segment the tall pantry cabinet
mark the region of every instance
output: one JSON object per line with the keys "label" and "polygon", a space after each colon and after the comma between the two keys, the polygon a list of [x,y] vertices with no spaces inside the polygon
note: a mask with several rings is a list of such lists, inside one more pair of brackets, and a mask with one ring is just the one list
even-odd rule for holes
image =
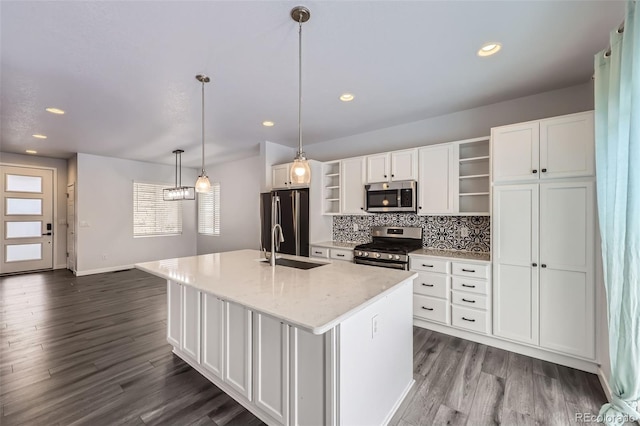
{"label": "tall pantry cabinet", "polygon": [[492,129],[493,233],[492,242],[494,303],[493,330],[495,336],[586,359],[595,359],[594,244],[595,217],[594,152],[593,111]]}

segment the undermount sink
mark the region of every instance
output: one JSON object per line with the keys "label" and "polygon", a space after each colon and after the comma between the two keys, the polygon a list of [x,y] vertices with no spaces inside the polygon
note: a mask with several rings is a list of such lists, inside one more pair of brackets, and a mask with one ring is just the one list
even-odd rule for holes
{"label": "undermount sink", "polygon": [[[282,258],[276,258],[275,265],[281,266],[290,267],[298,269],[307,270],[326,265],[326,263],[322,263],[308,262],[290,259]],[[268,264],[270,260],[262,260],[262,262]]]}

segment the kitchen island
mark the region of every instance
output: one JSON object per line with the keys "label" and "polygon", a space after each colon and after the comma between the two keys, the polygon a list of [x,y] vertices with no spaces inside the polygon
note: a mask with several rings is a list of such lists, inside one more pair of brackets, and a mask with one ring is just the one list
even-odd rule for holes
{"label": "kitchen island", "polygon": [[318,262],[308,258],[285,256],[290,259],[323,265],[307,270],[284,266],[271,267],[261,259],[261,252],[253,250],[241,250],[136,264],[137,268],[166,279],[168,300],[167,337],[174,353],[235,399],[267,424],[290,425],[374,425],[387,423],[412,386],[412,297],[414,273],[352,264],[345,262]]}

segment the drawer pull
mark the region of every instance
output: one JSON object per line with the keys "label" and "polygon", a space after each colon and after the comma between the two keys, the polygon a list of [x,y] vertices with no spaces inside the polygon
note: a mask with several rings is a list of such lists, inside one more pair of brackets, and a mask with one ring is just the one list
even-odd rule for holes
{"label": "drawer pull", "polygon": [[465,284],[463,282],[462,287],[471,288],[476,288],[476,286],[475,285],[471,285]]}
{"label": "drawer pull", "polygon": [[469,319],[464,317],[462,317],[462,321],[463,320],[470,322],[474,322],[477,320],[473,319]]}
{"label": "drawer pull", "polygon": [[462,298],[462,301],[469,303],[476,303],[476,301],[474,300],[468,300],[464,298]]}
{"label": "drawer pull", "polygon": [[432,284],[422,283],[423,286],[430,287],[434,287],[434,285]]}
{"label": "drawer pull", "polygon": [[429,311],[433,311],[434,310],[433,308],[429,308],[424,306],[422,306],[422,309]]}
{"label": "drawer pull", "polygon": [[465,272],[474,273],[477,271],[469,269],[464,269],[463,267],[462,271]]}
{"label": "drawer pull", "polygon": [[435,267],[433,265],[423,264],[422,265],[423,267],[427,267],[431,268]]}
{"label": "drawer pull", "polygon": [[323,253],[319,251],[315,251],[314,254],[321,254]]}
{"label": "drawer pull", "polygon": [[345,255],[343,254],[336,254],[336,256],[341,257],[345,257]]}

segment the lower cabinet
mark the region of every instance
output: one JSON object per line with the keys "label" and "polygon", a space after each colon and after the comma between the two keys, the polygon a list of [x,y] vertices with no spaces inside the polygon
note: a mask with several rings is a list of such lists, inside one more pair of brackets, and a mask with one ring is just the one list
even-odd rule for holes
{"label": "lower cabinet", "polygon": [[167,309],[168,313],[167,324],[167,341],[174,347],[180,348],[182,339],[182,285],[173,281],[168,281],[167,288]]}
{"label": "lower cabinet", "polygon": [[225,350],[224,357],[225,361],[224,376],[224,381],[249,401],[252,400],[251,386],[252,362],[252,311],[240,305],[229,302],[225,302],[225,313],[224,346]]}
{"label": "lower cabinet", "polygon": [[224,311],[224,302],[214,296],[204,293],[203,298],[202,350],[202,366],[218,378],[223,379],[223,375],[224,357],[225,353],[224,348],[224,320],[225,316]]}
{"label": "lower cabinet", "polygon": [[319,246],[310,246],[310,251],[311,257],[322,258],[329,258],[337,260],[341,260],[351,262],[353,262],[354,255],[352,249],[331,248]]}
{"label": "lower cabinet", "polygon": [[182,285],[182,341],[181,348],[183,352],[197,362],[200,363],[200,352],[201,332],[200,328],[201,306],[200,298],[202,293],[190,286]]}

